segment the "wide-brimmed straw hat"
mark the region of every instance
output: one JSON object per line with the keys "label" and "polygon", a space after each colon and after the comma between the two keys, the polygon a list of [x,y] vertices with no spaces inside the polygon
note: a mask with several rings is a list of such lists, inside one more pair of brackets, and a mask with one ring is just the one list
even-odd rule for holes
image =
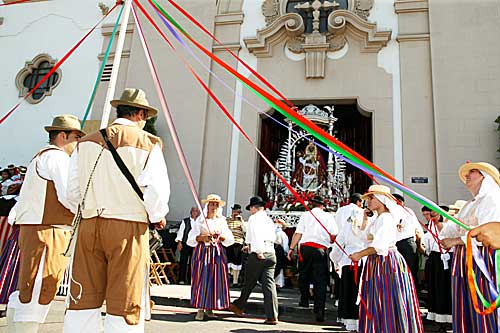
{"label": "wide-brimmed straw hat", "polygon": [[492,177],[499,186],[500,186],[500,173],[498,169],[494,166],[488,163],[484,162],[476,162],[474,163],[468,162],[464,164],[459,168],[459,176],[462,182],[465,183],[466,181],[466,176],[469,171],[473,169],[477,169],[481,171],[485,172]]}
{"label": "wide-brimmed straw hat", "polygon": [[72,115],[59,115],[61,116],[56,116],[53,120],[51,125],[44,127],[47,132],[54,131],[75,131],[79,132],[81,136],[85,135],[81,128],[81,124],[79,120],[76,116]]}
{"label": "wide-brimmed straw hat", "polygon": [[134,88],[125,88],[121,95],[120,99],[113,100],[109,103],[115,108],[121,105],[131,106],[146,110],[148,112],[147,119],[157,116],[158,110],[150,105],[143,90]]}
{"label": "wide-brimmed straw hat", "polygon": [[391,194],[390,188],[384,185],[371,185],[366,193],[361,196],[362,199],[365,200],[371,195],[378,194],[384,195],[393,200],[395,200],[395,199]]}
{"label": "wide-brimmed straw hat", "polygon": [[225,201],[223,201],[219,195],[213,194],[209,194],[206,199],[201,200],[202,203],[205,204],[211,202],[217,202],[219,203],[219,207],[223,207],[225,205]]}

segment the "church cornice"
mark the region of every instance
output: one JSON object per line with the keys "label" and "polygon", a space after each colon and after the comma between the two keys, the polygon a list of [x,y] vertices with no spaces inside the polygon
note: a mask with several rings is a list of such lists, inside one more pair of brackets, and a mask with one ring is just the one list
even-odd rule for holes
{"label": "church cornice", "polygon": [[[328,18],[328,34],[332,37],[344,36],[347,32],[363,42],[363,52],[378,52],[382,48],[387,45],[391,37],[391,31],[377,31],[377,24],[365,21],[353,12],[346,10],[336,10],[331,13]],[[243,39],[249,51],[259,57],[272,57],[272,46],[280,43],[286,40],[291,40],[297,37],[304,35],[304,24],[301,16],[295,13],[289,13],[278,18],[265,28],[256,32],[256,37]]]}
{"label": "church cornice", "polygon": [[328,32],[337,35],[343,35],[348,32],[363,42],[363,52],[379,52],[390,40],[392,31],[378,31],[376,23],[371,23],[364,20],[354,13],[346,10],[336,10],[331,13],[328,18]]}
{"label": "church cornice", "polygon": [[304,34],[304,24],[300,15],[295,13],[288,13],[276,19],[268,26],[263,29],[257,31],[256,36],[251,38],[245,38],[244,41],[249,51],[259,57],[272,57],[272,46],[280,43],[286,40],[295,38]]}

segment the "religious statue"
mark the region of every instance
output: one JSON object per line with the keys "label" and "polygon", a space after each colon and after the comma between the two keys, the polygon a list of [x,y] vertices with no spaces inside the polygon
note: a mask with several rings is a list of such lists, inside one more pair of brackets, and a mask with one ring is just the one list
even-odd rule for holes
{"label": "religious statue", "polygon": [[314,192],[318,191],[325,183],[327,178],[327,170],[326,165],[322,156],[315,144],[311,141],[305,148],[301,156],[299,156],[294,173],[292,177],[292,185],[303,191]]}

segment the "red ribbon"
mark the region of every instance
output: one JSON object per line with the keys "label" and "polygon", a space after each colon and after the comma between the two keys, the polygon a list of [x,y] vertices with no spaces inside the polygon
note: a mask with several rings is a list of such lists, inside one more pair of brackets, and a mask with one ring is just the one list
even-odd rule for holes
{"label": "red ribbon", "polygon": [[254,75],[259,79],[269,88],[274,92],[287,103],[289,107],[294,107],[293,103],[288,100],[284,95],[259,73],[250,66],[222,43],[209,31],[192,16],[185,10],[173,0],[167,0],[177,9],[194,24],[198,27],[209,36],[217,43],[221,46],[233,56],[240,63]]}
{"label": "red ribbon", "polygon": [[7,3],[0,4],[0,7],[5,6],[7,6],[21,3],[31,1],[33,0],[18,0],[16,1],[15,1]]}
{"label": "red ribbon", "polygon": [[[205,83],[196,73],[189,64],[185,61],[183,57],[178,54],[179,57],[190,72],[218,106],[221,110],[230,120],[248,142],[253,146],[256,151],[271,169],[296,198],[300,201],[333,240],[333,236],[317,217],[313,214],[304,201],[274,166],[256,146],[251,139],[235,120],[226,108]],[[137,0],[133,1],[141,11],[168,44],[175,52],[175,49],[168,39],[144,8]],[[348,255],[342,247],[334,240],[344,254]]]}

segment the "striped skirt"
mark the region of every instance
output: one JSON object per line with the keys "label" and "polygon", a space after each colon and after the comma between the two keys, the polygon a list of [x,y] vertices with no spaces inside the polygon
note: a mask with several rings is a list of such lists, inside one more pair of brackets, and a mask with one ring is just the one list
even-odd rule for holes
{"label": "striped skirt", "polygon": [[19,230],[19,226],[14,226],[13,230],[6,243],[1,254],[0,261],[0,304],[7,304],[10,294],[16,290],[19,272],[19,255],[20,253],[18,245]]}
{"label": "striped skirt", "polygon": [[191,305],[197,309],[212,310],[218,310],[227,309],[230,304],[229,284],[228,280],[227,259],[224,247],[219,243],[216,245],[206,245],[203,243],[198,243],[193,253],[191,261]]}
{"label": "striped skirt", "polygon": [[[480,333],[490,333],[499,332],[497,326],[497,316],[498,310],[488,315],[483,316],[475,312],[472,301],[470,292],[467,281],[466,259],[465,246],[461,245],[455,247],[455,251],[452,266],[452,283],[453,297],[452,301],[453,305],[453,333],[469,332]],[[474,262],[474,269],[476,273],[478,284],[481,291],[488,301],[492,302],[494,299],[489,290],[487,281],[484,277]],[[494,257],[490,253],[488,248],[484,247],[480,247],[479,249],[489,271],[495,281]],[[479,304],[481,304],[480,300],[478,299]]]}
{"label": "striped skirt", "polygon": [[423,327],[420,315],[420,311],[414,283],[409,269],[403,257],[396,250],[390,250],[388,256],[370,255],[367,259],[361,281],[362,282],[361,291],[362,304],[360,304],[359,327],[359,333],[372,333],[376,332],[391,333],[419,333],[423,332]]}

